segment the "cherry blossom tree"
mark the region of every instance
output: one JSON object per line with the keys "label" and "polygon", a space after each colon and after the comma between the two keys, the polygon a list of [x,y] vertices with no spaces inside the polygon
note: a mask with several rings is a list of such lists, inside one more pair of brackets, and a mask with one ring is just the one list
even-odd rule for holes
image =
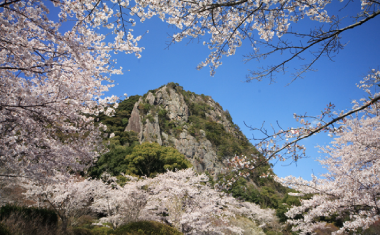
{"label": "cherry blossom tree", "polygon": [[[116,186],[105,194],[95,197],[94,202],[90,207],[97,211],[108,215],[100,220],[101,223],[110,222],[116,227],[128,222],[140,220],[153,220],[167,223],[175,227],[186,234],[203,234],[209,232],[213,232],[221,234],[228,232],[238,234],[242,233],[243,229],[231,223],[231,219],[237,216],[243,216],[252,220],[261,225],[277,223],[274,210],[268,209],[260,209],[259,206],[252,203],[238,201],[232,197],[222,192],[213,189],[207,185],[208,177],[204,174],[198,174],[192,169],[187,169],[174,172],[169,171],[164,174],[160,174],[153,178],[139,179],[128,176],[130,180],[124,187]],[[257,226],[257,234],[261,233],[259,228]]]}
{"label": "cherry blossom tree", "polygon": [[[99,1],[51,1],[60,10],[58,23],[48,18],[49,9],[45,6],[46,2],[38,0],[13,1],[3,0],[0,4],[0,46],[0,163],[2,175],[35,178],[43,178],[57,171],[63,172],[83,170],[103,151],[99,130],[105,126],[94,126],[92,115],[97,115],[100,111],[112,116],[113,109],[108,103],[115,103],[117,97],[100,98],[111,86],[110,74],[121,74],[121,69],[116,69],[110,55],[110,51],[117,52],[133,53],[139,57],[142,49],[137,46],[140,37],[135,38],[120,25],[113,27],[114,42],[105,43],[105,36],[94,31],[96,27],[102,26],[111,27],[107,20],[114,15],[106,6],[92,8],[99,5]],[[66,20],[74,20],[74,26],[65,32],[62,28]]]}
{"label": "cherry blossom tree", "polygon": [[[321,164],[326,166],[328,173],[322,175],[322,179],[314,176],[312,181],[308,181],[290,176],[282,179],[276,179],[283,184],[299,191],[304,194],[312,194],[312,198],[308,200],[301,200],[301,206],[292,207],[286,214],[290,219],[289,223],[294,225],[293,230],[295,231],[299,230],[304,234],[311,233],[316,229],[325,225],[321,222],[317,222],[319,217],[337,215],[341,217],[349,214],[349,220],[343,223],[343,227],[339,229],[336,233],[341,234],[347,231],[356,231],[359,229],[365,229],[380,219],[380,162],[379,158],[380,150],[380,105],[377,103],[373,103],[358,114],[345,118],[342,122],[340,127],[335,133],[337,137],[329,146],[320,149],[326,154],[326,158],[319,160]],[[366,103],[370,102],[371,97],[379,97],[379,93],[372,94],[371,89],[379,84],[380,80],[380,71],[374,71],[374,73],[365,78],[358,87],[364,88],[370,97],[369,99],[362,99],[361,102]],[[354,102],[354,109],[363,105],[358,102]],[[303,219],[294,219],[298,215],[302,215]]]}
{"label": "cherry blossom tree", "polygon": [[62,230],[66,231],[67,227],[71,225],[73,221],[82,215],[93,212],[105,215],[95,225],[102,225],[109,222],[116,228],[126,223],[144,220],[153,220],[169,224],[186,234],[203,234],[212,232],[220,234],[240,234],[244,233],[244,228],[238,226],[234,223],[241,217],[248,219],[253,226],[248,227],[252,233],[253,229],[255,234],[264,234],[261,228],[278,224],[274,209],[262,209],[257,204],[239,201],[226,193],[214,189],[208,186],[208,176],[196,173],[192,168],[174,172],[170,171],[164,174],[159,174],[154,178],[138,178],[127,175],[123,175],[129,181],[123,186],[117,185],[117,177],[112,177],[106,173],[102,175],[100,179],[84,179],[79,176],[72,176],[68,179],[64,174],[56,173],[53,178],[63,178],[54,181],[48,180],[24,180],[24,186],[28,191],[24,194],[41,206],[48,206],[55,210],[62,222]]}
{"label": "cherry blossom tree", "polygon": [[81,216],[88,214],[92,211],[89,208],[94,198],[105,194],[112,189],[112,185],[99,180],[84,179],[80,177],[71,176],[69,179],[64,175],[57,173],[54,175],[55,181],[47,180],[44,177],[44,182],[40,179],[37,181],[25,180],[23,185],[27,190],[25,194],[26,197],[36,202],[37,206],[42,207],[48,207],[54,210],[62,221],[62,229],[65,234],[69,225]]}
{"label": "cherry blossom tree", "polygon": [[112,177],[106,173],[102,175],[102,180],[106,182],[106,184],[111,185],[111,188],[102,191],[94,197],[94,201],[91,206],[92,210],[98,213],[102,213],[107,215],[106,217],[100,218],[100,224],[105,223],[111,223],[115,229],[121,225],[142,220],[147,220],[147,215],[144,209],[147,203],[148,197],[148,192],[143,189],[146,184],[146,182],[142,180],[138,180],[138,178],[122,174],[129,182],[122,187],[116,183],[117,181],[116,177]]}
{"label": "cherry blossom tree", "polygon": [[231,189],[232,185],[241,177],[246,178],[250,176],[251,174],[255,169],[256,159],[256,155],[255,157],[252,153],[250,160],[248,160],[246,156],[243,155],[240,157],[236,155],[236,156],[230,159],[228,159],[223,163],[226,167],[222,169],[222,173],[232,174],[232,177],[229,179],[225,177],[221,178],[215,185],[214,188],[221,190],[227,190]]}

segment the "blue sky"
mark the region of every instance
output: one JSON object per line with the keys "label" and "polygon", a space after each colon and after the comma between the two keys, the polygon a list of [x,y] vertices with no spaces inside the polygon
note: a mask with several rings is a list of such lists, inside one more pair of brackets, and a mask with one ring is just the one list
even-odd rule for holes
{"label": "blue sky", "polygon": [[[142,24],[138,22],[134,30],[134,35],[142,35],[148,30],[138,45],[146,48],[142,54],[142,58],[138,59],[132,55],[119,54],[115,56],[118,65],[123,67],[124,74],[112,77],[116,85],[105,95],[114,95],[122,97],[124,93],[131,95],[144,95],[148,90],[157,88],[169,82],[174,82],[195,93],[208,95],[221,104],[224,109],[228,109],[234,121],[248,138],[252,138],[252,133],[243,123],[259,127],[264,120],[266,124],[275,124],[277,120],[284,127],[298,127],[293,118],[293,113],[301,114],[318,115],[326,106],[330,102],[336,105],[338,111],[352,108],[351,100],[358,99],[366,95],[355,86],[367,73],[371,69],[379,67],[380,43],[380,16],[356,28],[347,32],[342,35],[342,42],[348,45],[333,58],[335,63],[323,57],[313,66],[319,71],[307,73],[304,79],[298,79],[290,85],[286,86],[291,80],[290,73],[278,75],[277,83],[269,85],[269,79],[261,82],[254,81],[249,83],[244,82],[249,70],[267,64],[272,64],[274,60],[278,61],[285,57],[278,55],[260,62],[254,61],[244,64],[242,55],[248,53],[252,50],[248,44],[243,42],[243,46],[237,49],[236,55],[222,59],[223,65],[218,68],[214,77],[210,77],[208,68],[197,71],[196,65],[207,57],[209,50],[201,43],[188,43],[184,41],[166,48],[166,43],[174,29],[156,18],[146,21]],[[273,171],[281,177],[289,175],[299,176],[310,180],[312,171],[317,176],[325,171],[314,159],[321,157],[315,145],[327,145],[332,139],[324,133],[300,142],[307,147],[308,159],[302,159],[296,164],[286,166],[282,163],[277,163]],[[360,4],[357,0],[348,6],[344,11],[350,13],[360,10]],[[297,27],[304,28],[309,28],[314,22],[304,21]],[[336,3],[330,8],[334,11],[347,3]],[[295,67],[303,62],[297,62],[290,65]],[[354,22],[349,17],[346,22]],[[346,13],[338,12],[341,16]]]}

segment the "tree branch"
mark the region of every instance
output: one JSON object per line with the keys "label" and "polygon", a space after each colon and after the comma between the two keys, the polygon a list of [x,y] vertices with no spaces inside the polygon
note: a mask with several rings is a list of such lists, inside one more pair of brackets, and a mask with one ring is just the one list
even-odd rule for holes
{"label": "tree branch", "polygon": [[319,132],[338,121],[343,119],[348,116],[358,112],[374,104],[378,101],[380,100],[380,96],[378,96],[370,101],[366,104],[358,108],[352,110],[332,120],[324,125],[317,128],[306,135],[304,135],[284,145],[284,146],[270,154],[268,158],[267,156],[268,161],[272,158],[278,153],[294,144],[295,144],[303,139],[307,138],[313,135],[314,134]]}

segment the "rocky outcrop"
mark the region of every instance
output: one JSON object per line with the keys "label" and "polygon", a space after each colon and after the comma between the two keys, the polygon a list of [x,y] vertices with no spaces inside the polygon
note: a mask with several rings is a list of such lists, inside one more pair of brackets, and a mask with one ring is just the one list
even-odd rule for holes
{"label": "rocky outcrop", "polygon": [[215,150],[210,141],[204,135],[197,140],[196,138],[189,134],[187,130],[185,129],[180,133],[178,138],[167,134],[164,132],[162,133],[163,145],[168,146],[173,146],[189,160],[198,172],[202,172],[207,171],[211,174],[217,173],[219,169],[223,166],[220,161],[217,160],[217,155]]}
{"label": "rocky outcrop", "polygon": [[162,145],[161,135],[160,130],[158,119],[158,115],[157,114],[154,118],[154,121],[152,122],[148,119],[147,121],[146,119],[146,124],[142,126],[142,129],[143,131],[139,133],[140,143],[145,142],[156,142],[161,145]]}
{"label": "rocky outcrop", "polygon": [[[142,102],[142,98],[140,98],[138,102],[136,102],[133,109],[127,126],[124,131],[133,131],[137,133],[138,133],[140,143],[145,142],[156,142],[162,145],[160,129],[158,120],[158,116],[157,114],[153,117],[153,121],[152,119],[145,119],[146,123],[142,123],[142,112],[140,112],[139,107],[139,106]],[[150,93],[149,92],[146,100],[150,103],[149,104],[153,105],[154,101],[154,96]]]}
{"label": "rocky outcrop", "polygon": [[129,119],[127,127],[126,126],[125,131],[133,131],[137,133],[140,133],[142,129],[142,124],[140,116],[140,112],[138,108],[140,103],[141,103],[142,99],[140,98],[138,102],[136,102],[132,111],[131,116]]}
{"label": "rocky outcrop", "polygon": [[[199,172],[207,171],[212,175],[218,172],[223,166],[222,162],[218,159],[216,147],[207,138],[205,130],[199,129],[196,136],[194,134],[194,124],[189,120],[189,116],[194,112],[194,106],[203,107],[201,116],[204,122],[213,122],[221,124],[226,132],[230,133],[234,136],[239,138],[243,134],[237,132],[227,112],[223,110],[221,106],[209,97],[188,92],[183,91],[181,87],[169,84],[144,95],[134,106],[128,125],[124,131],[133,131],[138,133],[140,143],[145,142],[156,142],[161,145],[174,147],[188,159]],[[190,105],[193,111],[190,111]],[[192,133],[189,129],[192,128]]]}
{"label": "rocky outcrop", "polygon": [[[156,92],[155,98],[153,103],[160,106],[167,111],[168,111],[168,116],[170,120],[176,121],[180,125],[185,123],[188,121],[189,113],[188,107],[184,99],[183,95],[178,93],[174,90],[165,86],[161,88]],[[149,92],[147,98],[150,97]]]}
{"label": "rocky outcrop", "polygon": [[202,172],[207,171],[212,175],[219,172],[218,171],[222,166],[221,162],[217,160],[217,155],[210,141],[204,136],[199,141],[192,136],[185,130],[180,135],[178,139],[174,139],[174,145],[176,149],[187,157],[196,169],[198,172]]}

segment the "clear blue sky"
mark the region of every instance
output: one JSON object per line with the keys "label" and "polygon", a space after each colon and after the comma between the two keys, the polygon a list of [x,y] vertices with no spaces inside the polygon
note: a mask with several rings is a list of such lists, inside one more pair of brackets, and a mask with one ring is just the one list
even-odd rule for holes
{"label": "clear blue sky", "polygon": [[[254,60],[244,65],[242,55],[251,51],[249,44],[243,42],[243,46],[237,49],[237,55],[223,59],[223,65],[218,68],[214,77],[210,77],[208,67],[198,71],[195,67],[208,56],[209,50],[200,43],[193,43],[187,44],[185,40],[166,49],[169,34],[173,32],[173,28],[156,18],[146,21],[142,24],[138,22],[134,30],[134,35],[140,35],[149,30],[143,37],[138,45],[145,47],[140,60],[132,55],[119,54],[115,55],[118,65],[123,67],[124,74],[112,77],[116,85],[107,95],[114,95],[122,97],[124,93],[131,95],[144,95],[148,90],[157,88],[169,82],[179,83],[185,90],[189,90],[199,94],[209,95],[225,109],[229,110],[234,121],[248,138],[252,138],[252,132],[244,126],[244,122],[253,126],[259,127],[263,122],[275,124],[277,120],[284,127],[296,127],[296,123],[293,118],[293,113],[301,114],[318,115],[326,106],[330,102],[336,105],[337,110],[348,109],[352,107],[351,100],[358,99],[366,95],[355,86],[367,73],[370,69],[380,67],[380,16],[342,35],[342,42],[348,45],[334,57],[335,63],[323,57],[313,66],[319,71],[307,73],[304,79],[298,79],[290,85],[286,86],[291,80],[290,73],[278,76],[277,83],[269,85],[269,81],[245,83],[245,77],[249,70],[261,66],[265,66],[265,63],[272,64],[272,60],[281,60],[284,56],[270,57],[260,63]],[[314,145],[327,145],[332,139],[325,134],[320,134],[302,142],[307,148],[308,159],[301,159],[297,165],[283,166],[279,163],[275,165],[274,172],[281,177],[289,175],[299,176],[310,180],[312,171],[317,175],[325,171],[314,159],[321,157]],[[344,12],[356,12],[360,7],[360,3],[356,0]],[[310,21],[304,21],[300,27],[310,27]],[[335,4],[332,8],[343,7],[347,2]],[[291,64],[296,66],[303,62],[298,62]],[[349,23],[353,20],[348,18]]]}

